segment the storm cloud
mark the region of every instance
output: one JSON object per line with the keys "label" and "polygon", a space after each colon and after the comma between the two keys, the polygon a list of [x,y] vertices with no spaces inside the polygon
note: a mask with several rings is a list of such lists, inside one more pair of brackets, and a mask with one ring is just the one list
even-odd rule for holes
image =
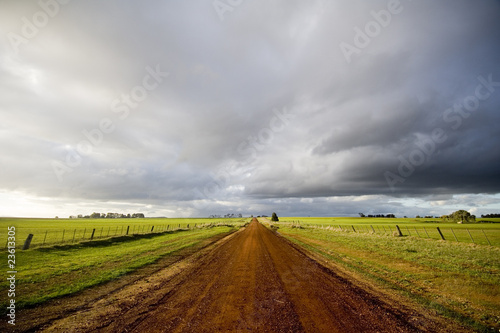
{"label": "storm cloud", "polygon": [[151,216],[205,216],[229,212],[248,214],[315,215],[352,215],[362,211],[366,213],[443,214],[456,207],[484,214],[500,211],[500,126],[500,21],[500,2],[491,0],[471,1],[245,1],[70,1],[43,0],[37,1],[3,1],[0,5],[0,117],[0,168],[1,215],[51,216],[94,211],[142,211]]}

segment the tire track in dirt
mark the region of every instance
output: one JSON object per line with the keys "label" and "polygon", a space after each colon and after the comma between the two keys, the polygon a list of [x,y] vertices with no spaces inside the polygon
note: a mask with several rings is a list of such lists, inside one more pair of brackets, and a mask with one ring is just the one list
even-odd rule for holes
{"label": "tire track in dirt", "polygon": [[[85,330],[76,322],[68,322],[82,332],[208,332],[221,331],[244,332],[414,332],[421,331],[409,322],[410,315],[391,306],[310,259],[284,239],[254,220],[246,229],[232,235],[230,239],[199,258],[193,266],[180,273],[176,280],[157,289],[151,294],[143,294],[136,296],[141,300],[132,307],[125,307],[111,318],[107,316],[105,325],[90,323]],[[64,331],[72,328],[54,325],[54,331]]]}

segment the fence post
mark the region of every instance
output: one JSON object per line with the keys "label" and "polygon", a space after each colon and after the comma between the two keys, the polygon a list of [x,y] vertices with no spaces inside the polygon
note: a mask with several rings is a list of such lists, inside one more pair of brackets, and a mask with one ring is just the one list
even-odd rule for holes
{"label": "fence post", "polygon": [[151,230],[151,234],[153,232],[154,228],[154,226],[152,226]]}
{"label": "fence post", "polygon": [[445,239],[439,227],[437,227],[437,230],[439,234],[440,235],[442,240],[446,240]]}
{"label": "fence post", "polygon": [[491,246],[491,244],[485,233],[483,229],[481,229],[481,230],[487,241],[490,246]]}
{"label": "fence post", "polygon": [[94,228],[91,235],[90,240],[93,240],[95,231],[95,228]]}
{"label": "fence post", "polygon": [[129,233],[129,228],[131,227],[127,226],[126,235],[130,234]]}
{"label": "fence post", "polygon": [[355,233],[356,231],[353,225],[352,224],[352,228]]}
{"label": "fence post", "polygon": [[375,232],[375,230],[372,225],[370,225],[370,226],[372,230],[374,234]]}
{"label": "fence post", "polygon": [[426,228],[424,226],[423,228],[427,236],[427,238],[430,238],[428,233],[427,232]]}
{"label": "fence post", "polygon": [[44,245],[46,240],[47,234],[48,231],[46,231],[42,245],[43,246]]}
{"label": "fence post", "polygon": [[472,236],[468,229],[466,227],[466,230],[468,233],[473,243],[475,243],[473,238],[472,237]]}
{"label": "fence post", "polygon": [[458,243],[458,240],[452,228],[450,228],[454,237]]}
{"label": "fence post", "polygon": [[419,238],[420,236],[419,234],[418,231],[414,225],[414,228],[418,236]]}
{"label": "fence post", "polygon": [[29,249],[33,236],[33,234],[29,234],[23,246],[22,250],[26,250]]}
{"label": "fence post", "polygon": [[396,225],[397,230],[398,234],[400,237],[403,236],[403,235],[398,225]]}
{"label": "fence post", "polygon": [[62,239],[61,243],[64,243],[65,229],[63,229]]}
{"label": "fence post", "polygon": [[407,232],[408,230],[408,235],[411,236],[410,230],[409,230],[408,226],[406,226]]}

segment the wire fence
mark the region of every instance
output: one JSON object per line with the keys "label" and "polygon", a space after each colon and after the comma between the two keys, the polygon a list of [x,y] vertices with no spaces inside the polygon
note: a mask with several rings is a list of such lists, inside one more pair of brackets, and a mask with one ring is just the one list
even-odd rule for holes
{"label": "wire fence", "polygon": [[407,236],[422,238],[465,243],[470,243],[494,246],[500,246],[500,229],[494,229],[468,228],[464,226],[458,228],[446,227],[428,226],[394,225],[396,224],[388,225],[369,225],[365,224],[353,225],[326,225],[304,224],[299,221],[293,221],[288,225],[293,228],[311,228],[322,229],[341,232],[349,232],[386,235],[401,237],[409,237]]}
{"label": "wire fence", "polygon": [[[98,240],[108,239],[114,237],[141,235],[170,232],[191,230],[222,226],[235,226],[242,223],[233,223],[225,221],[220,222],[202,223],[195,223],[163,224],[158,225],[150,224],[141,224],[93,227],[75,228],[66,228],[54,230],[37,230],[37,232],[31,232],[26,234],[18,232],[16,246],[16,248],[24,249],[28,249],[40,247],[47,247],[59,245],[65,245]],[[4,248],[7,248],[8,242],[6,242]]]}

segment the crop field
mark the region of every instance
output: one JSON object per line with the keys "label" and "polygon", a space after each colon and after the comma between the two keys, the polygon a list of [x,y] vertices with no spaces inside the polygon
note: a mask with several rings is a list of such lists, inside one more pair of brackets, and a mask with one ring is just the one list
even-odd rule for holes
{"label": "crop field", "polygon": [[[218,219],[200,218],[125,218],[107,219],[105,218],[93,219],[82,218],[78,219],[41,219],[19,218],[0,218],[0,227],[6,230],[7,226],[16,226],[17,247],[21,248],[29,234],[33,234],[33,238],[31,242],[31,247],[49,246],[59,244],[78,243],[77,242],[127,235],[142,234],[177,230],[178,229],[187,229],[200,228],[208,225],[221,223],[226,224],[231,224],[237,226],[244,224],[249,219],[233,218]],[[0,246],[6,246],[6,234],[2,233],[0,237]]]}
{"label": "crop field", "polygon": [[[483,229],[488,232],[488,238],[498,246],[468,242],[446,241],[405,234],[405,237],[394,237],[392,233],[373,233],[370,226],[392,226],[392,232],[396,224],[400,225],[401,231],[406,230],[406,226],[427,229],[436,228],[434,224],[421,221],[397,220],[389,224],[387,219],[280,218],[280,222],[274,223],[279,233],[300,246],[329,262],[335,267],[374,285],[388,293],[396,293],[438,313],[442,316],[452,319],[479,332],[500,326],[500,250],[498,237],[500,224],[471,224],[446,226],[459,232],[466,229],[477,231]],[[444,224],[436,223],[441,228],[445,228]],[[360,232],[352,231],[352,225]],[[301,227],[295,222],[299,219]]]}

